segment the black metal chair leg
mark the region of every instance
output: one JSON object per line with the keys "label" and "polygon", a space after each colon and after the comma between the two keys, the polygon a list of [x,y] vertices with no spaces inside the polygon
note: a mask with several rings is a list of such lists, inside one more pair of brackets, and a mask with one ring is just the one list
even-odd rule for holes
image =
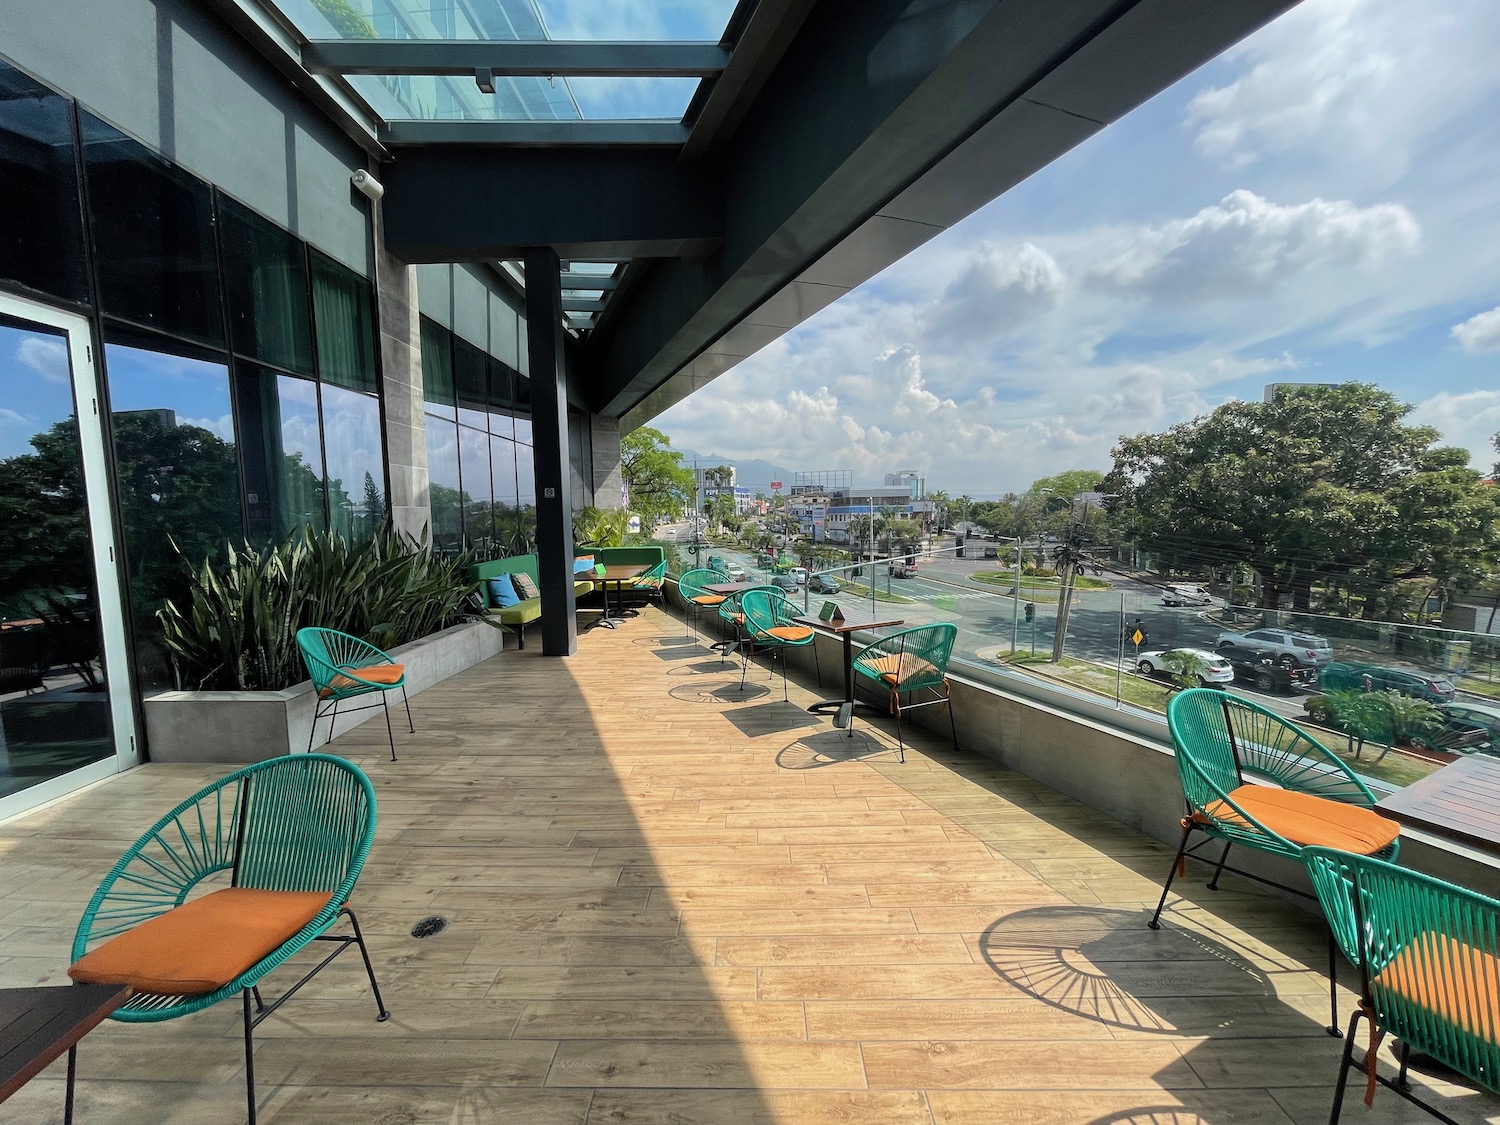
{"label": "black metal chair leg", "polygon": [[346,906],[341,912],[348,916],[368,974],[378,1011],[377,1022],[384,1022],[390,1018],[390,1014],[384,1004],[378,985],[371,960],[356,916],[352,909]]}
{"label": "black metal chair leg", "polygon": [[64,1114],[64,1125],[72,1125],[73,1119],[76,1076],[77,1044],[69,1048],[68,1056]]}
{"label": "black metal chair leg", "polygon": [[1331,1015],[1330,1022],[1325,1029],[1330,1036],[1337,1037],[1341,1034],[1338,1023],[1337,968],[1338,951],[1333,931],[1330,926],[1328,933],[1328,967],[1330,986],[1330,1001]]}
{"label": "black metal chair leg", "polygon": [[409,705],[409,700],[404,683],[402,687],[403,697],[403,702],[408,720],[409,728],[409,733],[415,734],[414,722],[413,723]]}
{"label": "black metal chair leg", "polygon": [[256,1007],[257,1013],[264,1012],[266,1007],[257,986],[252,986],[251,990],[253,995]]}
{"label": "black metal chair leg", "polygon": [[386,692],[380,692],[383,710],[388,731],[388,736],[391,752],[391,761],[394,762],[397,760],[395,751],[393,730],[390,718]]}
{"label": "black metal chair leg", "polygon": [[786,649],[781,650],[783,678],[783,696],[784,702],[789,702],[789,698],[787,682],[787,664],[788,662]]}
{"label": "black metal chair leg", "polygon": [[1350,1022],[1335,1088],[1334,1099],[1328,1125],[1337,1125],[1340,1117],[1346,1082],[1349,1071],[1354,1065],[1352,1057],[1358,1023],[1362,1015],[1362,1011],[1356,1010]]}
{"label": "black metal chair leg", "polygon": [[1187,843],[1192,830],[1191,821],[1184,826],[1179,847],[1171,862],[1171,866],[1160,899],[1148,925],[1152,929],[1160,929],[1160,917],[1171,888],[1179,869],[1185,862],[1184,858],[1187,848]]}
{"label": "black metal chair leg", "polygon": [[315,698],[314,717],[311,724],[307,749],[308,754],[311,752],[313,741],[315,737],[316,727],[320,717],[320,712]]}
{"label": "black metal chair leg", "polygon": [[956,729],[956,722],[950,696],[946,704],[946,708],[950,718],[950,727],[955,751],[959,750],[959,746]]}
{"label": "black metal chair leg", "polygon": [[899,762],[904,765],[904,742],[902,728],[900,704],[898,698],[896,702],[895,715],[895,719],[898,737],[898,742]]}
{"label": "black metal chair leg", "polygon": [[1215,868],[1214,874],[1208,885],[1208,890],[1217,891],[1219,878],[1223,870],[1230,850],[1232,846],[1232,842],[1226,842],[1224,849]]}
{"label": "black metal chair leg", "polygon": [[1399,1058],[1399,1071],[1396,1081],[1398,1086],[1403,1090],[1411,1090],[1411,1085],[1408,1075],[1409,1063],[1411,1052],[1411,1044],[1403,1039],[1400,1043]]}
{"label": "black metal chair leg", "polygon": [[335,699],[333,707],[330,716],[330,724],[325,742],[325,746],[330,743],[334,733],[338,708],[339,700]]}
{"label": "black metal chair leg", "polygon": [[256,1125],[256,1104],[253,1065],[253,1046],[251,1006],[251,989],[242,990],[245,1050],[246,1060],[246,1082],[249,1125]]}

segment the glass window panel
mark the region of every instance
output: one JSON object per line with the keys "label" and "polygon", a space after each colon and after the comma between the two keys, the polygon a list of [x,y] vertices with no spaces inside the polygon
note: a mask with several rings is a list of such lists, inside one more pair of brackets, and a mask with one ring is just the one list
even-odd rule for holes
{"label": "glass window panel", "polygon": [[490,451],[488,435],[484,432],[460,425],[459,430],[459,447],[463,493],[463,525],[465,547],[489,554],[493,543],[493,533]]}
{"label": "glass window panel", "polygon": [[330,526],[352,542],[371,539],[383,523],[386,513],[383,442],[378,398],[325,384],[321,388]]}
{"label": "glass window panel", "polygon": [[421,320],[421,339],[424,398],[427,412],[452,420],[455,416],[455,399],[451,332],[427,318]]}
{"label": "glass window panel", "polygon": [[0,277],[39,291],[80,302],[89,300],[70,102],[0,62],[0,201]]}
{"label": "glass window panel", "polygon": [[274,365],[309,374],[313,372],[312,337],[308,308],[308,282],[305,247],[300,240],[230,199],[220,196],[219,208],[231,341],[236,352]]}
{"label": "glass window panel", "polygon": [[497,294],[492,291],[489,295],[490,322],[489,351],[491,355],[509,367],[514,368],[517,362],[518,335],[516,311]]}
{"label": "glass window panel", "polygon": [[514,423],[511,409],[514,393],[513,385],[514,373],[503,364],[492,359],[488,363],[489,387],[489,408],[488,421],[490,433],[510,438],[514,436]]}
{"label": "glass window panel", "polygon": [[536,501],[533,450],[529,445],[515,444],[518,495],[517,502],[518,540],[521,546],[519,553],[528,553],[534,549],[536,530]]}
{"label": "glass window panel", "polygon": [[529,378],[518,376],[515,382],[517,407],[514,422],[516,440],[528,445],[532,444],[532,426],[530,414],[531,395]]}
{"label": "glass window panel", "polygon": [[452,420],[426,415],[425,426],[432,524],[431,535],[434,549],[443,556],[450,556],[460,551],[462,542],[462,494],[460,486],[457,426]]}
{"label": "glass window panel", "polygon": [[129,606],[134,624],[137,674],[144,689],[172,685],[172,675],[155,614],[166,600],[182,598],[187,588],[185,563],[194,567],[220,555],[227,541],[243,540],[237,457],[227,365],[222,357],[144,334],[107,330],[105,357],[118,492],[125,545]]}
{"label": "glass window panel", "polygon": [[319,376],[322,380],[355,390],[377,391],[372,293],[368,281],[317,251],[313,251],[312,281]]}
{"label": "glass window panel", "polygon": [[518,547],[518,542],[522,542],[517,499],[515,447],[511,441],[497,436],[490,436],[491,477],[497,553],[526,553],[524,546]]}
{"label": "glass window panel", "polygon": [[223,310],[221,306],[211,193],[207,185],[87,113],[80,112],[95,264],[103,311],[141,325],[216,346],[224,344]]}
{"label": "glass window panel", "polygon": [[319,439],[317,388],[313,382],[292,377],[242,362],[237,366],[236,389],[244,446],[244,464],[246,503],[251,540],[260,544],[281,541],[307,527],[324,530],[324,471]]}
{"label": "glass window panel", "polygon": [[108,694],[100,689],[104,681],[92,549],[66,340],[54,330],[0,318],[0,460],[0,798],[114,754]]}
{"label": "glass window panel", "polygon": [[481,430],[487,429],[488,385],[488,360],[482,351],[455,335],[453,339],[454,363],[454,378],[459,422]]}

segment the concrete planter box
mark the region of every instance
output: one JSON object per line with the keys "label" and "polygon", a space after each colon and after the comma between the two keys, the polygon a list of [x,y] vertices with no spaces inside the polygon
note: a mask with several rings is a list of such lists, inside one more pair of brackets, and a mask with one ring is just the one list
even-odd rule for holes
{"label": "concrete planter box", "polygon": [[[310,680],[279,691],[166,691],[147,698],[144,707],[149,759],[153,762],[246,764],[286,754],[306,752],[316,702]],[[502,652],[503,632],[489,625],[476,622],[458,625],[394,649],[390,655],[405,666],[409,696]],[[385,722],[379,707],[337,716],[335,736],[367,721]],[[399,691],[391,698],[393,727],[401,710]],[[314,749],[323,744],[328,719],[320,720]],[[350,701],[352,705],[379,700],[373,693],[369,698]],[[405,728],[405,714],[401,712],[397,742]]]}

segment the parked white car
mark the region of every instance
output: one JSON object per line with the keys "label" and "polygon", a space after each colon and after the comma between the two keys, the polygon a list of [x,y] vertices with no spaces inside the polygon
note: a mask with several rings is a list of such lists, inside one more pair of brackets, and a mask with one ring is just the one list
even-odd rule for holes
{"label": "parked white car", "polygon": [[1274,628],[1262,628],[1240,633],[1230,632],[1220,633],[1216,641],[1216,646],[1237,645],[1278,656],[1285,654],[1304,664],[1324,665],[1333,661],[1333,651],[1328,639],[1315,635]]}
{"label": "parked white car", "polygon": [[1212,605],[1212,597],[1202,587],[1190,584],[1170,584],[1163,590],[1162,605],[1170,607],[1199,607]]}
{"label": "parked white car", "polygon": [[1153,676],[1159,673],[1173,673],[1171,654],[1182,653],[1195,657],[1199,665],[1195,671],[1201,684],[1233,682],[1235,675],[1233,667],[1227,659],[1217,653],[1204,649],[1190,647],[1173,649],[1155,649],[1139,653],[1137,657],[1137,669],[1142,675]]}

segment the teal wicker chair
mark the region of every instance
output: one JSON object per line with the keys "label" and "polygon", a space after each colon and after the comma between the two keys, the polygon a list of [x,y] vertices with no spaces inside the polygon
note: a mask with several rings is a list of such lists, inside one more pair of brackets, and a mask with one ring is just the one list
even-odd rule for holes
{"label": "teal wicker chair", "polygon": [[635,579],[630,588],[632,593],[642,595],[644,599],[642,604],[652,601],[661,601],[666,580],[667,561],[663,560],[655,565]]}
{"label": "teal wicker chair", "polygon": [[[1307,893],[1225,865],[1234,844],[1299,861],[1306,846],[1324,846],[1393,860],[1399,854],[1399,825],[1375,812],[1375,796],[1341,759],[1294,724],[1249,700],[1213,689],[1195,688],[1176,693],[1168,705],[1168,723],[1186,806],[1180,843],[1149,927],[1156,929],[1174,879],[1186,871],[1186,860],[1213,841],[1224,841],[1208,888],[1216,890],[1223,870],[1298,894]],[[1336,953],[1332,933],[1329,941],[1330,1035],[1338,1035]],[[1191,848],[1188,844],[1196,831],[1206,837]]]}
{"label": "teal wicker chair", "polygon": [[[385,694],[400,688],[411,734],[415,734],[405,684],[405,668],[382,650],[363,640],[331,629],[305,628],[298,631],[296,639],[315,690],[315,709],[308,745],[310,752],[318,721],[327,714],[330,723],[325,745],[332,738],[340,701],[378,691],[385,715],[392,761],[396,761],[393,733]],[[368,709],[376,704],[366,704],[349,710]]]}
{"label": "teal wicker chair", "polygon": [[[111,1018],[128,1023],[159,1022],[198,1012],[238,993],[242,997],[249,1122],[256,1122],[252,1029],[351,944],[359,945],[381,1022],[389,1019],[362,934],[349,900],[374,838],[377,810],[373,786],[362,771],[344,759],[320,754],[280,756],[224,777],[185,800],[149,829],[110,870],[88,904],[73,940],[71,978],[82,983],[128,985],[133,993]],[[258,982],[314,940],[337,943],[335,949],[270,1005],[262,1003]],[[65,1120],[71,1122],[77,1047],[69,1055]],[[343,915],[348,917],[353,934],[327,934]],[[212,883],[228,883],[205,894]]]}
{"label": "teal wicker chair", "polygon": [[[784,701],[789,701],[787,686],[785,650],[814,644],[815,630],[796,622],[797,610],[776,587],[748,589],[740,594],[740,604],[744,636],[749,651],[741,650],[742,666],[741,689],[755,646],[770,654],[772,662],[778,651],[782,657]],[[774,662],[770,673],[774,677]]]}
{"label": "teal wicker chair", "polygon": [[727,583],[729,579],[723,572],[707,568],[700,568],[685,572],[678,579],[679,591],[689,611],[694,636],[696,639],[698,614],[705,609],[716,609],[726,600],[723,595],[713,594],[704,589],[707,585]]}
{"label": "teal wicker chair", "polygon": [[[957,627],[949,622],[906,629],[889,635],[866,646],[853,656],[853,671],[888,691],[887,707],[896,720],[900,761],[904,763],[904,739],[901,722],[903,712],[934,705],[947,706],[955,751],[958,744],[946,673],[956,639]],[[851,711],[849,730],[852,738],[853,716]]]}
{"label": "teal wicker chair", "polygon": [[727,658],[728,651],[738,651],[742,645],[751,643],[745,637],[745,620],[741,605],[741,600],[744,594],[753,590],[764,592],[784,597],[780,587],[770,585],[749,588],[727,597],[718,608],[718,616],[722,624],[727,625],[729,632],[728,639],[710,646],[721,654],[721,663]]}
{"label": "teal wicker chair", "polygon": [[[1450,1125],[1458,1125],[1450,1116],[1412,1096],[1406,1077],[1411,1051],[1422,1052],[1492,1092],[1500,1093],[1500,901],[1379,860],[1326,848],[1309,847],[1301,854],[1338,944],[1360,973],[1361,1004],[1350,1019],[1329,1124],[1338,1123],[1349,1071],[1358,1064],[1352,1057],[1360,1019],[1371,1023],[1366,1056],[1366,1105],[1372,1104],[1378,1082]],[[1386,1033],[1400,1039],[1400,1073],[1394,1082],[1379,1074],[1376,1062],[1379,1044]]]}

